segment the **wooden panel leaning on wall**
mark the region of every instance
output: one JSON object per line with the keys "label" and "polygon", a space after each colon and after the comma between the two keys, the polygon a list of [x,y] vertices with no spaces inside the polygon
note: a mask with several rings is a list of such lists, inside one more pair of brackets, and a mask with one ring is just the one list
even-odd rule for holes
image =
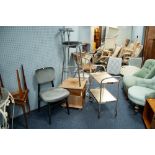
{"label": "wooden panel leaning on wall", "polygon": [[144,43],[144,56],[143,54],[144,58],[144,61],[148,59],[155,59],[155,26],[146,26],[145,29],[145,34],[144,38],[145,36],[144,40],[145,38]]}

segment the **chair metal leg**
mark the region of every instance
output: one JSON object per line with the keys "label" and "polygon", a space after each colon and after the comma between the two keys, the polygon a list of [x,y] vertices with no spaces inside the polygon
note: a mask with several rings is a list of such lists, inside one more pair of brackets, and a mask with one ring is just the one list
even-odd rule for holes
{"label": "chair metal leg", "polygon": [[68,99],[67,97],[66,100],[66,104],[68,116],[70,114],[69,110]]}
{"label": "chair metal leg", "polygon": [[27,102],[28,110],[28,114],[30,114],[30,108],[29,99],[27,97],[27,101],[25,102]]}
{"label": "chair metal leg", "polygon": [[118,87],[117,94],[117,98],[115,110],[115,118],[117,116],[118,110],[118,105],[119,93],[119,82],[117,86]]}
{"label": "chair metal leg", "polygon": [[51,124],[51,104],[49,103],[48,102],[48,106],[49,110],[48,108],[49,120],[49,124]]}
{"label": "chair metal leg", "polygon": [[98,119],[100,119],[100,103],[98,106]]}
{"label": "chair metal leg", "polygon": [[38,111],[40,111],[40,101],[41,99],[39,94],[40,92],[40,84],[38,84]]}
{"label": "chair metal leg", "polygon": [[40,113],[40,98],[38,96],[38,110]]}
{"label": "chair metal leg", "polygon": [[118,101],[116,101],[115,114],[115,118],[117,115],[118,106],[117,108],[118,105]]}
{"label": "chair metal leg", "polygon": [[26,128],[28,128],[28,127],[27,114],[26,115],[25,105],[23,105],[25,104],[21,105],[23,112],[24,117],[26,125]]}

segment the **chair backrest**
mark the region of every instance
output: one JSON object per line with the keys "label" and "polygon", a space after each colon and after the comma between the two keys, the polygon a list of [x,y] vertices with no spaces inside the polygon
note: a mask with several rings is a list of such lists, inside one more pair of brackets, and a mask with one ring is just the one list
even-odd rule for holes
{"label": "chair backrest", "polygon": [[37,69],[35,72],[35,73],[37,80],[38,84],[42,84],[46,83],[51,82],[54,80],[55,76],[55,71],[53,67],[47,67],[45,68]]}
{"label": "chair backrest", "polygon": [[120,71],[122,63],[122,58],[112,57],[110,57],[108,61],[107,67],[107,71],[109,74],[118,75],[120,74]]}
{"label": "chair backrest", "polygon": [[123,46],[119,46],[117,44],[113,54],[112,53],[112,57],[117,57],[122,47]]}
{"label": "chair backrest", "polygon": [[149,59],[147,60],[146,60],[141,70],[135,73],[134,75],[138,77],[149,79],[153,77],[154,75],[155,77],[155,59]]}
{"label": "chair backrest", "polygon": [[142,64],[142,57],[130,57],[128,63],[130,66],[135,66],[141,68]]}

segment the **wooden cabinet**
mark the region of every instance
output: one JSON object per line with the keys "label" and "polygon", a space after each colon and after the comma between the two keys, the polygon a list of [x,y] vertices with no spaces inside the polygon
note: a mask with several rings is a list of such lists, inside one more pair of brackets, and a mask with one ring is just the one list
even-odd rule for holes
{"label": "wooden cabinet", "polygon": [[155,99],[147,99],[146,102],[146,104],[144,108],[143,115],[143,119],[145,124],[147,128],[151,128],[155,129]]}
{"label": "wooden cabinet", "polygon": [[155,26],[146,26],[145,29],[145,34],[144,49],[144,60],[151,59],[155,59]]}
{"label": "wooden cabinet", "polygon": [[85,101],[86,85],[86,80],[81,79],[81,86],[79,86],[79,83],[77,78],[69,78],[65,80],[64,80],[60,86],[61,87],[67,89],[70,93],[68,100],[69,106],[69,107],[74,108],[82,109]]}

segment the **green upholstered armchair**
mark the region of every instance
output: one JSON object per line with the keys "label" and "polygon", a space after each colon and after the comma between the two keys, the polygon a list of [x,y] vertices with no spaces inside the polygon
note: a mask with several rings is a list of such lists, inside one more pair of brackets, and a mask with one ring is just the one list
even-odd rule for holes
{"label": "green upholstered armchair", "polygon": [[146,60],[142,68],[138,71],[132,75],[124,76],[123,79],[123,87],[126,93],[127,93],[129,88],[135,85],[136,85],[137,82],[142,80],[142,81],[146,79],[150,79],[155,76],[155,60],[153,59],[149,59],[147,60]]}
{"label": "green upholstered armchair", "polygon": [[147,98],[155,98],[155,76],[151,79],[140,79],[136,81],[135,85],[129,88],[128,91],[128,96],[129,100],[130,100],[137,105],[139,105],[144,106]]}

